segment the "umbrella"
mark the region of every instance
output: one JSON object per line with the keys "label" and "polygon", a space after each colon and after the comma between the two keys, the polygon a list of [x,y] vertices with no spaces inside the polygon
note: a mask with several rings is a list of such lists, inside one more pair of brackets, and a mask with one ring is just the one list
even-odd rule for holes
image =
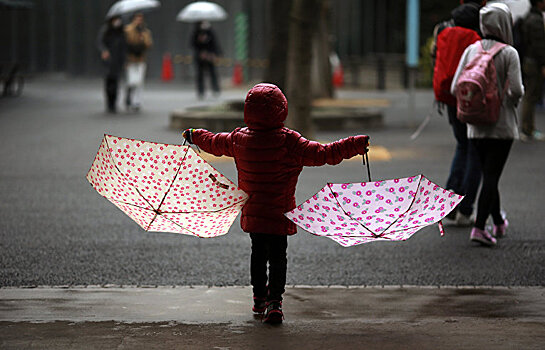
{"label": "umbrella", "polygon": [[107,14],[105,18],[110,18],[116,16],[127,15],[132,13],[145,11],[160,7],[160,2],[157,0],[120,0],[112,5]]}
{"label": "umbrella", "polygon": [[531,7],[530,1],[528,0],[495,0],[493,1],[488,2],[491,3],[502,3],[506,4],[509,8],[512,14],[513,21],[515,21],[520,18],[524,17],[527,14]]}
{"label": "umbrella", "polygon": [[204,160],[188,146],[163,144],[105,135],[90,170],[87,175],[87,179],[99,194],[103,196],[115,205],[147,231],[160,232],[170,232],[193,235],[200,237],[214,237],[226,234],[248,197],[246,193],[241,190]]}
{"label": "umbrella", "polygon": [[218,4],[206,1],[199,1],[190,4],[183,8],[178,14],[176,18],[179,21],[189,22],[210,21],[218,21],[227,19],[227,14],[224,9],[220,6]]}
{"label": "umbrella", "polygon": [[352,246],[378,240],[399,241],[406,240],[423,227],[439,222],[441,234],[444,233],[440,220],[456,207],[463,197],[440,187],[421,175],[409,177],[371,182],[336,184],[329,183],[316,194],[293,210],[285,214],[288,218],[302,228],[313,234],[330,238],[343,246]]}

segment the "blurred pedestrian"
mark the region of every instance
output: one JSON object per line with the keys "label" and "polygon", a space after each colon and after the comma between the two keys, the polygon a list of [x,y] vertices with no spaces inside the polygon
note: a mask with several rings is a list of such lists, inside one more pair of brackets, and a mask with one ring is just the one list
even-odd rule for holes
{"label": "blurred pedestrian", "polygon": [[147,27],[144,21],[144,17],[142,13],[138,13],[133,16],[132,22],[125,27],[125,31],[128,48],[127,65],[127,88],[125,104],[128,110],[137,111],[141,108],[141,95],[144,83],[146,71],[146,54],[153,42],[151,32]]}
{"label": "blurred pedestrian", "polygon": [[100,29],[97,39],[97,46],[100,52],[102,61],[105,67],[105,73],[104,88],[107,112],[112,113],[116,113],[117,109],[117,99],[119,87],[119,81],[122,74],[125,62],[127,46],[122,24],[122,20],[120,16],[115,16],[106,20],[107,21]]}
{"label": "blurred pedestrian", "polygon": [[[478,53],[484,50],[489,51],[496,48],[498,43],[507,44],[494,56],[493,60],[497,74],[497,89],[503,96],[497,122],[493,124],[480,125],[468,124],[468,135],[470,142],[476,149],[481,166],[483,181],[479,196],[476,221],[470,235],[470,239],[485,245],[491,246],[496,244],[496,239],[505,236],[508,222],[500,210],[500,196],[498,186],[500,178],[514,139],[518,138],[517,113],[517,105],[524,93],[524,88],[522,84],[521,69],[518,53],[511,45],[513,44],[512,27],[513,22],[509,8],[504,3],[493,3],[480,9],[480,26],[484,39],[466,48],[461,59],[452,83],[451,92],[455,94],[458,80],[464,69]],[[485,224],[490,214],[494,223],[492,235],[485,228]]]}
{"label": "blurred pedestrian", "polygon": [[456,98],[450,92],[452,80],[460,59],[466,47],[480,39],[479,16],[479,9],[487,2],[480,0],[462,0],[460,5],[451,12],[452,18],[448,21],[439,23],[434,30],[434,42],[431,53],[434,58],[434,91],[436,100],[441,104],[446,105],[448,120],[453,132],[456,142],[455,152],[451,164],[450,172],[446,184],[446,188],[454,192],[465,196],[463,201],[446,217],[459,226],[470,226],[474,223],[471,217],[481,178],[480,164],[476,152],[468,141],[466,124],[459,121],[457,117]]}
{"label": "blurred pedestrian", "polygon": [[531,7],[530,11],[524,19],[522,25],[522,30],[524,46],[524,58],[523,62],[524,82],[526,90],[522,105],[522,115],[521,140],[526,141],[536,140],[541,141],[545,140],[545,135],[539,131],[535,129],[535,110],[536,106],[541,100],[543,96],[543,89],[545,77],[545,27],[543,13],[545,10],[545,0],[531,0]]}
{"label": "blurred pedestrian", "polygon": [[250,265],[254,305],[252,310],[256,313],[265,313],[263,321],[267,323],[281,323],[283,319],[282,302],[285,289],[287,265],[287,236],[297,233],[296,225],[285,217],[284,213],[295,208],[295,190],[298,177],[304,166],[320,166],[326,164],[335,165],[343,160],[367,152],[368,137],[361,135],[351,137],[325,145],[305,139],[297,132],[283,126],[288,113],[287,100],[279,88],[271,84],[258,84],[249,91],[245,99],[244,114],[245,128],[238,128],[229,133],[214,134],[203,129],[184,131],[183,135],[186,140],[217,156],[226,155],[234,158],[237,169],[240,188],[249,194],[249,199],[243,208],[241,222],[242,229],[250,234],[252,245]]}
{"label": "blurred pedestrian", "polygon": [[214,32],[209,21],[202,21],[197,23],[191,38],[191,44],[194,50],[194,58],[196,63],[197,73],[197,77],[196,81],[197,87],[197,92],[199,99],[204,98],[205,89],[204,84],[204,76],[205,72],[208,72],[211,82],[212,91],[216,96],[220,94],[220,89],[216,72],[215,63],[216,58],[221,52]]}

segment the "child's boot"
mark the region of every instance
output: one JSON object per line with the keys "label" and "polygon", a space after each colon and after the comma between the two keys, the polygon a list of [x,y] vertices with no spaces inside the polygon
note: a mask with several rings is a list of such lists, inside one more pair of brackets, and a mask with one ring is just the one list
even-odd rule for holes
{"label": "child's boot", "polygon": [[282,310],[282,302],[280,301],[268,301],[267,304],[266,313],[263,319],[264,324],[265,323],[274,324],[281,324],[284,318]]}
{"label": "child's boot", "polygon": [[258,297],[254,296],[253,298],[254,304],[252,311],[257,314],[263,314],[265,311],[267,307],[266,297]]}

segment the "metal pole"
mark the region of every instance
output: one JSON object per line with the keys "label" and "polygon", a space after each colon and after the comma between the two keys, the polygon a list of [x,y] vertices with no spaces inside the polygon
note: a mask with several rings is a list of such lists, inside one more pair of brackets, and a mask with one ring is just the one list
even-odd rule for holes
{"label": "metal pole", "polygon": [[408,78],[409,88],[409,124],[413,124],[415,116],[415,75],[419,59],[418,55],[419,49],[419,13],[420,11],[419,0],[407,0],[407,17],[406,40],[407,44],[406,51],[406,64],[408,68],[409,80]]}

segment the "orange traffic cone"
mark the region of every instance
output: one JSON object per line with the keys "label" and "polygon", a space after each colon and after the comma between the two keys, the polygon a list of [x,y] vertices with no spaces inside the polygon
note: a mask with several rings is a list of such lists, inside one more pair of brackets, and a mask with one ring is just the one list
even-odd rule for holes
{"label": "orange traffic cone", "polygon": [[238,86],[242,84],[243,80],[243,69],[241,64],[240,63],[236,63],[234,66],[232,79],[233,85]]}
{"label": "orange traffic cone", "polygon": [[170,53],[166,52],[163,56],[161,79],[164,81],[169,81],[173,79],[174,77],[173,69],[172,65],[172,61]]}
{"label": "orange traffic cone", "polygon": [[341,63],[339,62],[333,73],[332,79],[332,83],[334,87],[342,87],[344,84],[344,73],[343,68]]}

